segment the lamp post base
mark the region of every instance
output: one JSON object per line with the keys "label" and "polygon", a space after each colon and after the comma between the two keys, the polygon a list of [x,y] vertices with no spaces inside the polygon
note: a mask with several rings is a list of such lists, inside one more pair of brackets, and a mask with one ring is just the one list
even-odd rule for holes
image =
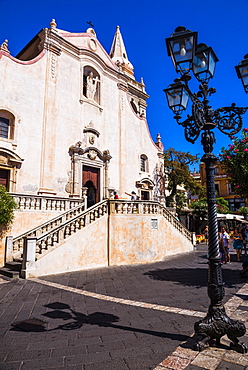
{"label": "lamp post base", "polygon": [[231,340],[230,349],[234,350],[242,354],[247,353],[247,346],[243,342],[239,343],[239,340],[237,338],[242,336],[245,334],[246,330],[244,323],[238,320],[234,320],[229,318],[226,314],[224,306],[216,306],[210,305],[209,308],[208,313],[205,318],[195,323],[194,328],[196,337],[200,338],[194,345],[194,350],[202,351],[207,343],[210,344],[220,345],[220,340],[225,334]]}

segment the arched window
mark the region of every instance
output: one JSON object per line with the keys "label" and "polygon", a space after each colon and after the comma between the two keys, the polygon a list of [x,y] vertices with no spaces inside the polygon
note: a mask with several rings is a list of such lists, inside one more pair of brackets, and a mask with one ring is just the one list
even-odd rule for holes
{"label": "arched window", "polygon": [[87,98],[96,101],[99,105],[100,103],[100,76],[97,71],[93,68],[89,66],[85,66],[84,68],[83,77],[83,95]]}
{"label": "arched window", "polygon": [[11,139],[15,138],[14,137],[14,116],[9,112],[4,110],[0,110],[0,138]]}
{"label": "arched window", "polygon": [[140,170],[143,172],[148,172],[148,159],[146,155],[142,154],[140,157]]}

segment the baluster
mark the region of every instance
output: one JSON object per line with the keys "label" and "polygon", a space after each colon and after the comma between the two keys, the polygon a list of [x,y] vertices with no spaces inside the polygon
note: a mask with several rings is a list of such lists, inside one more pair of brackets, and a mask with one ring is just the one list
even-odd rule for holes
{"label": "baluster", "polygon": [[58,231],[53,234],[52,243],[53,246],[56,246],[58,242]]}
{"label": "baluster", "polygon": [[28,196],[26,199],[25,197],[24,209],[30,209],[30,199]]}
{"label": "baluster", "polygon": [[136,203],[134,203],[133,206],[132,213],[135,214],[133,213],[138,213],[138,207]]}
{"label": "baluster", "polygon": [[119,213],[126,214],[128,213],[128,203],[125,202],[124,204],[120,204],[120,208]]}
{"label": "baluster", "polygon": [[65,201],[63,201],[65,200],[61,201],[60,205],[61,211],[65,211]]}
{"label": "baluster", "polygon": [[46,209],[49,210],[51,210],[51,199],[47,199]]}
{"label": "baluster", "polygon": [[30,200],[30,209],[33,210],[35,209],[35,200],[36,199],[32,198]]}
{"label": "baluster", "polygon": [[79,221],[80,225],[80,229],[84,227],[85,225],[86,218],[87,217],[83,216],[81,217],[80,217]]}
{"label": "baluster", "polygon": [[121,203],[116,203],[116,212],[117,214],[121,213]]}
{"label": "baluster", "polygon": [[20,211],[23,211],[24,209],[24,199],[25,198],[21,197],[19,203],[19,207]]}
{"label": "baluster", "polygon": [[70,234],[72,235],[75,231],[75,222],[72,222],[70,225]]}
{"label": "baluster", "polygon": [[80,226],[79,222],[77,219],[75,222],[75,232],[77,232],[79,230]]}
{"label": "baluster", "polygon": [[127,211],[128,214],[132,212],[132,208],[133,204],[129,203],[128,202]]}
{"label": "baluster", "polygon": [[45,239],[42,239],[40,247],[40,249],[39,253],[41,254],[42,253],[45,248],[46,250],[46,243]]}
{"label": "baluster", "polygon": [[56,202],[57,201],[53,200],[51,202],[52,207],[52,211],[55,211]]}
{"label": "baluster", "polygon": [[147,214],[148,212],[148,206],[145,202],[144,207],[144,213]]}
{"label": "baluster", "polygon": [[41,210],[41,199],[40,198],[36,198],[35,205],[35,209],[37,210]]}
{"label": "baluster", "polygon": [[51,248],[52,244],[52,237],[50,236],[48,236],[46,246],[46,250],[49,250]]}
{"label": "baluster", "polygon": [[69,226],[66,226],[64,235],[64,239],[66,239],[70,234],[70,230]]}

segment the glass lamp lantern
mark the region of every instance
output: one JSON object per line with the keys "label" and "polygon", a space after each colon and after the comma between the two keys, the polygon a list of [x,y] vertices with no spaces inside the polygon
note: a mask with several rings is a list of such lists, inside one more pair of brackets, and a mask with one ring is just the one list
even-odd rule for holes
{"label": "glass lamp lantern", "polygon": [[167,50],[168,54],[172,59],[176,72],[180,72],[182,74],[188,73],[191,68],[197,42],[197,32],[193,32],[181,26],[176,28],[174,32],[170,37],[166,39]]}
{"label": "glass lamp lantern", "polygon": [[176,115],[180,115],[184,109],[185,110],[186,110],[189,98],[189,95],[187,91],[186,86],[179,80],[181,79],[176,79],[174,83],[170,85],[169,85],[167,89],[163,89],[166,94],[167,99],[169,108],[173,110],[173,111]]}
{"label": "glass lamp lantern", "polygon": [[243,59],[236,67],[235,65],[236,72],[238,76],[238,78],[240,78],[242,82],[245,92],[248,93],[248,55],[247,53],[244,57],[244,61]]}
{"label": "glass lamp lantern", "polygon": [[211,78],[213,77],[215,70],[216,63],[218,59],[214,52],[212,48],[203,43],[197,45],[192,67],[194,75],[200,82],[207,81]]}

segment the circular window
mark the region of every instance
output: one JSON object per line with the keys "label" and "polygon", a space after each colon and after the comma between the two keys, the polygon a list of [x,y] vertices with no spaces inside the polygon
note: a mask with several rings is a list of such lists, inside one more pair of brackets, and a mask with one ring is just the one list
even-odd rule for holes
{"label": "circular window", "polygon": [[97,47],[97,44],[95,40],[94,39],[90,39],[88,42],[89,48],[94,51],[96,51]]}

